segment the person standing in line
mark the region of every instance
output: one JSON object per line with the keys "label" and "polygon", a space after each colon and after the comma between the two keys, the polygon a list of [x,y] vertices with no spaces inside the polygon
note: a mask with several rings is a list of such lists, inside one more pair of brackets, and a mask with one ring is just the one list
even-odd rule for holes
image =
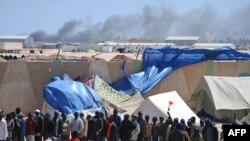
{"label": "person standing in line", "polygon": [[143,114],[140,110],[138,113],[138,117],[137,120],[140,126],[140,133],[139,133],[137,141],[144,141],[144,137],[146,130],[146,122],[143,118]]}
{"label": "person standing in line", "polygon": [[42,141],[42,137],[44,130],[44,120],[40,113],[40,110],[36,109],[38,110],[35,110],[35,116],[36,114],[35,121],[36,119],[35,130],[35,141]]}
{"label": "person standing in line", "polygon": [[61,140],[63,141],[67,141],[68,138],[69,140],[70,134],[70,122],[66,115],[67,114],[62,113],[62,131]]}
{"label": "person standing in line", "polygon": [[157,117],[153,117],[152,122],[153,120],[152,133],[152,141],[158,141],[159,129],[159,127],[157,123]]}
{"label": "person standing in line", "polygon": [[8,113],[6,116],[7,125],[8,129],[8,134],[7,141],[12,141],[12,135],[14,127],[14,121],[13,121],[11,113]]}
{"label": "person standing in line", "polygon": [[53,136],[55,128],[55,126],[53,122],[50,118],[50,114],[48,113],[46,113],[44,117],[44,132],[43,137],[44,135],[44,140],[48,139],[48,138]]}
{"label": "person standing in line", "polygon": [[[118,114],[118,110],[116,109],[113,110],[113,115],[112,116],[117,128],[117,132],[119,133],[120,132],[121,124],[122,120],[121,122],[121,118]],[[119,139],[119,134],[117,134],[116,141],[120,140]]]}
{"label": "person standing in line", "polygon": [[83,123],[84,127],[83,131],[80,136],[81,141],[85,141],[87,138],[88,127],[88,123],[87,119],[84,118],[84,113],[80,113],[80,117]]}
{"label": "person standing in line", "polygon": [[98,110],[97,112],[96,110],[94,119],[95,125],[95,132],[94,141],[101,141],[101,131],[102,131],[104,126],[103,125],[103,121],[100,116],[100,112]]}
{"label": "person standing in line", "polygon": [[60,139],[58,140],[60,140],[62,129],[62,121],[59,116],[59,111],[55,111],[54,114],[53,120],[52,120],[54,123],[55,127],[54,136],[58,138]]}
{"label": "person standing in line", "polygon": [[84,127],[82,120],[79,118],[79,113],[77,112],[74,113],[74,118],[71,122],[71,131],[77,131],[78,135],[78,138],[80,136],[83,131]]}
{"label": "person standing in line", "polygon": [[17,107],[15,110],[16,116],[19,117],[17,116],[22,115],[24,117],[25,117],[23,113],[21,112],[21,108]]}
{"label": "person standing in line", "polygon": [[96,129],[94,119],[90,116],[92,115],[87,115],[88,125],[87,140],[89,141],[93,141],[94,140],[95,132],[95,127]]}
{"label": "person standing in line", "polygon": [[135,127],[134,131],[133,129],[131,133],[130,141],[137,141],[139,133],[140,133],[140,126],[137,120],[137,115],[133,114],[132,117],[132,122]]}
{"label": "person standing in line", "polygon": [[131,139],[132,132],[136,127],[134,126],[132,122],[129,118],[129,116],[130,115],[126,114],[125,113],[124,118],[122,122],[120,131],[119,135],[120,134],[119,136],[121,140],[122,141],[129,141],[130,137]]}
{"label": "person standing in line", "polygon": [[169,140],[167,141],[191,141],[189,136],[187,132],[184,128],[185,128],[183,124],[181,123],[179,123],[175,125],[177,127],[170,133]]}
{"label": "person standing in line", "polygon": [[116,141],[117,139],[117,128],[114,121],[112,116],[110,117],[109,117],[107,125],[106,135],[107,139],[107,141]]}
{"label": "person standing in line", "polygon": [[11,112],[12,117],[14,124],[14,128],[12,134],[12,141],[18,141],[18,134],[20,126],[20,125],[17,121],[16,113],[15,112]]}
{"label": "person standing in line", "polygon": [[160,116],[159,119],[159,125],[158,123],[159,129],[159,133],[158,137],[159,141],[163,141],[163,136],[164,132],[163,134],[164,123],[162,122],[164,122],[164,118]]}
{"label": "person standing in line", "polygon": [[144,137],[144,141],[151,141],[152,133],[152,126],[153,128],[152,122],[148,121],[150,120],[150,118],[147,114],[145,117],[146,125],[146,131]]}
{"label": "person standing in line", "polygon": [[26,121],[26,128],[27,126],[26,131],[26,141],[35,141],[35,135],[34,137],[35,133],[35,125],[36,123],[33,117],[33,113],[29,113],[28,115],[28,119]]}
{"label": "person standing in line", "polygon": [[22,114],[20,114],[17,119],[18,124],[19,122],[20,127],[18,133],[18,141],[24,141],[26,130],[26,123]]}
{"label": "person standing in line", "polygon": [[217,128],[213,126],[212,121],[208,120],[206,120],[205,125],[204,129],[203,127],[202,135],[204,139],[204,141],[218,141],[218,130]]}
{"label": "person standing in line", "polygon": [[4,112],[1,108],[0,110],[0,141],[5,141],[6,140],[8,136],[8,132],[7,123],[5,119],[3,117],[3,112]]}

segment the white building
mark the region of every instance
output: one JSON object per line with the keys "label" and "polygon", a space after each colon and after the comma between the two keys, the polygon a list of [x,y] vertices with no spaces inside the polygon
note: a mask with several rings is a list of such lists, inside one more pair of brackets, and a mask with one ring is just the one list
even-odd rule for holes
{"label": "white building", "polygon": [[235,49],[235,45],[231,43],[197,43],[193,44],[193,47],[196,48],[218,48],[227,46],[228,47],[232,47],[230,48]]}
{"label": "white building", "polygon": [[166,43],[173,43],[177,46],[175,47],[189,47],[196,43],[197,43],[200,38],[199,36],[168,36],[166,39]]}
{"label": "white building", "polygon": [[156,48],[168,46],[175,46],[175,44],[171,43],[124,43],[110,42],[106,42],[104,43],[98,43],[97,46],[96,50],[102,52],[115,52],[121,49],[121,50],[124,49],[124,52],[138,52],[139,50],[143,51],[144,49],[149,47],[154,48]]}
{"label": "white building", "polygon": [[27,48],[32,47],[34,47],[34,41],[32,37],[28,36],[20,35],[21,36],[16,35],[18,36],[0,36],[0,42],[3,43],[11,43],[13,44],[18,43],[22,43],[23,47],[22,45],[23,48],[29,47]]}

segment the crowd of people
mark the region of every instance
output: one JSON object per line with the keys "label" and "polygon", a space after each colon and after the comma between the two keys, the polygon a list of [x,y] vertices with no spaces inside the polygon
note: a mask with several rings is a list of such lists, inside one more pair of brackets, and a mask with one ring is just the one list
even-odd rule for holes
{"label": "crowd of people", "polygon": [[131,115],[125,114],[123,119],[118,115],[118,111],[114,108],[113,113],[110,117],[106,118],[103,113],[96,111],[94,116],[88,115],[85,117],[83,113],[74,112],[74,118],[70,119],[63,113],[61,114],[57,111],[55,111],[53,117],[48,113],[44,115],[38,110],[33,113],[29,113],[27,117],[24,117],[20,108],[16,108],[15,112],[8,113],[4,119],[3,116],[3,110],[0,110],[0,141],[40,141],[50,139],[50,140],[69,141],[135,141],[214,141],[223,140],[223,138],[219,139],[217,128],[213,124],[210,120],[200,120],[200,124],[197,124],[195,117],[191,117],[187,122],[183,119],[176,118],[172,119],[169,113],[167,120],[162,117],[150,117],[147,115],[143,116],[143,113],[139,112],[136,114]]}

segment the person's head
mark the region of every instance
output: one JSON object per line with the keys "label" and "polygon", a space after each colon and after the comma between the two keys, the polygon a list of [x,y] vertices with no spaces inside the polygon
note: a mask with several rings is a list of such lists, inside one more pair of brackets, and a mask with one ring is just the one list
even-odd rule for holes
{"label": "person's head", "polygon": [[179,123],[179,119],[178,118],[174,118],[173,124],[174,122],[174,124],[178,124]]}
{"label": "person's head", "polygon": [[58,118],[59,117],[59,113],[60,112],[56,111],[54,113],[54,118]]}
{"label": "person's head", "polygon": [[134,114],[132,116],[132,121],[133,121],[137,120],[137,116],[138,115]]}
{"label": "person's head", "polygon": [[165,123],[169,125],[170,124],[172,124],[172,120],[169,118],[167,118],[165,122]]}
{"label": "person's head", "polygon": [[87,115],[86,119],[88,120],[91,119],[91,115]]}
{"label": "person's head", "polygon": [[33,113],[31,112],[29,113],[28,114],[28,118],[31,119],[33,118]]}
{"label": "person's head", "polygon": [[113,115],[117,115],[118,114],[118,110],[115,108],[113,111]]}
{"label": "person's head", "polygon": [[113,116],[110,116],[108,119],[109,124],[110,123],[114,121]]}
{"label": "person's head", "polygon": [[66,114],[64,113],[62,113],[62,119],[64,122],[67,118]]}
{"label": "person's head", "polygon": [[18,116],[21,112],[21,110],[18,106],[15,110],[15,111]]}
{"label": "person's head", "polygon": [[40,114],[40,110],[38,109],[36,109],[35,112],[36,117],[38,117]]}
{"label": "person's head", "polygon": [[6,116],[6,120],[11,120],[12,118],[11,112],[10,114],[9,112]]}
{"label": "person's head", "polygon": [[77,131],[73,131],[71,136],[73,137],[71,138],[77,138],[78,136],[78,132]]}
{"label": "person's head", "polygon": [[99,111],[97,111],[96,110],[95,115],[98,119],[100,116],[100,115]]}
{"label": "person's head", "polygon": [[50,118],[50,114],[48,113],[46,113],[44,117],[45,120],[49,120]]}
{"label": "person's head", "polygon": [[84,118],[84,113],[80,113],[80,118]]}
{"label": "person's head", "polygon": [[149,122],[149,118],[150,119],[148,114],[147,116],[146,114],[145,118],[146,122]]}
{"label": "person's head", "polygon": [[196,118],[194,116],[190,118],[192,119],[191,120],[191,121],[193,125],[196,121]]}
{"label": "person's head", "polygon": [[78,119],[79,115],[79,113],[77,112],[74,113],[74,118],[77,119]]}
{"label": "person's head", "polygon": [[183,123],[181,124],[186,125],[186,123],[184,119],[181,119],[180,123]]}
{"label": "person's head", "polygon": [[124,120],[128,120],[129,119],[129,115],[127,114],[124,115]]}
{"label": "person's head", "polygon": [[162,122],[163,124],[164,118],[160,116],[159,120],[161,124]]}
{"label": "person's head", "polygon": [[142,118],[143,114],[140,110],[138,113],[138,118]]}
{"label": "person's head", "polygon": [[157,121],[157,117],[153,117],[152,119],[153,123],[156,123]]}
{"label": "person's head", "polygon": [[189,119],[187,122],[188,127],[191,127],[192,125],[192,121]]}
{"label": "person's head", "polygon": [[3,112],[4,112],[1,108],[0,111],[0,121],[1,121],[3,117]]}

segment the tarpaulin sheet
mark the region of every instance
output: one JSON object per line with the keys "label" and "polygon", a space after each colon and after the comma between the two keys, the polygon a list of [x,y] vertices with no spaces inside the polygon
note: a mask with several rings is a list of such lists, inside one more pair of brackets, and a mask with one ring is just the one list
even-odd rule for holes
{"label": "tarpaulin sheet", "polygon": [[46,102],[52,107],[57,110],[66,114],[71,114],[77,111],[80,111],[89,109],[93,109],[101,107],[100,97],[98,95],[95,91],[86,85],[80,82],[69,80],[59,80],[53,79],[57,81],[54,81],[45,86],[44,89],[43,95]]}
{"label": "tarpaulin sheet", "polygon": [[146,48],[143,53],[143,59],[142,57],[143,63],[144,71],[126,76],[121,80],[110,85],[113,87],[113,88],[123,93],[130,94],[134,92],[134,91],[138,91],[142,94],[144,94],[151,90],[151,89],[172,72],[177,69],[188,65],[197,63],[209,60],[250,60],[250,55],[246,53],[241,53],[229,47],[224,47],[216,49],[192,48],[176,48],[168,46],[163,48],[156,49],[150,48]]}

